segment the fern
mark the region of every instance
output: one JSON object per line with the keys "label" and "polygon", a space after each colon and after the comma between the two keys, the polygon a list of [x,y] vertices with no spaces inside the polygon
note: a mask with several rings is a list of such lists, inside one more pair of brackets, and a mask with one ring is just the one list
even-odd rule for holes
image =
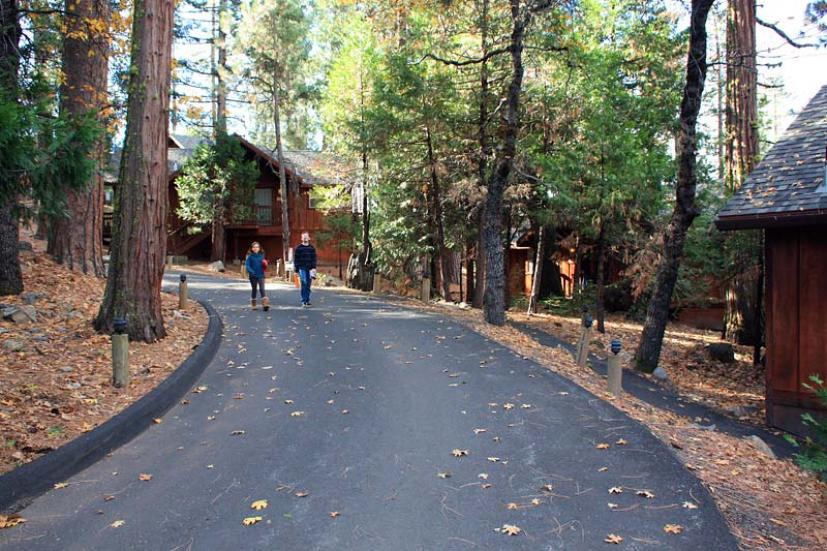
{"label": "fern", "polygon": [[[827,415],[819,421],[809,413],[805,413],[801,417],[804,424],[810,429],[811,436],[806,437],[801,444],[788,434],[785,438],[796,447],[802,449],[801,453],[795,454],[795,461],[800,467],[816,473],[821,479],[827,479]],[[827,387],[818,375],[811,375],[810,379],[814,384],[804,384],[805,388],[813,392],[822,404],[827,408]]]}

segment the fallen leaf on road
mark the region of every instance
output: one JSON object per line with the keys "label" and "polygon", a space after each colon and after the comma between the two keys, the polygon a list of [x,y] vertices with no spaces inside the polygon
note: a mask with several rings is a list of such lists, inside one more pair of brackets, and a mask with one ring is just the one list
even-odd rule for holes
{"label": "fallen leaf on road", "polygon": [[250,507],[255,510],[262,510],[266,508],[267,508],[268,504],[267,500],[261,499],[263,500],[257,500],[252,503]]}
{"label": "fallen leaf on road", "polygon": [[58,482],[60,483],[55,483],[53,487],[55,489],[63,489],[69,486],[70,485],[66,482]]}
{"label": "fallen leaf on road", "polygon": [[608,508],[611,509],[617,509],[619,506],[620,505],[610,502],[608,504]]}
{"label": "fallen leaf on road", "polygon": [[453,456],[459,458],[459,457],[468,456],[469,454],[469,450],[454,449],[451,453]]}
{"label": "fallen leaf on road", "polygon": [[488,483],[485,483],[481,485],[482,489],[488,489],[492,487],[492,484]]}
{"label": "fallen leaf on road", "polygon": [[299,491],[294,493],[294,496],[299,498],[303,498],[308,496],[309,494],[308,492],[304,491]]}
{"label": "fallen leaf on road", "polygon": [[145,473],[141,473],[139,476],[139,480],[144,481],[150,481],[152,478],[152,474]]}
{"label": "fallen leaf on road", "polygon": [[553,487],[551,483],[543,485],[540,489],[543,491],[548,492],[550,492],[549,493],[553,491]]}
{"label": "fallen leaf on road", "polygon": [[480,473],[479,475],[478,473],[478,478],[482,479],[483,480],[487,480],[489,477],[490,476],[486,473]]}
{"label": "fallen leaf on road", "polygon": [[616,445],[627,445],[628,443],[627,441],[621,438],[616,443]]}
{"label": "fallen leaf on road", "polygon": [[446,471],[442,472],[438,472],[437,476],[442,479],[446,479],[451,477],[451,473],[449,471]]}
{"label": "fallen leaf on road", "polygon": [[336,518],[340,516],[340,512],[336,511],[333,511],[329,513],[329,516],[332,518]]}
{"label": "fallen leaf on road", "polygon": [[502,532],[510,536],[514,536],[518,535],[522,530],[516,525],[504,524],[502,528]]}
{"label": "fallen leaf on road", "polygon": [[649,499],[653,499],[655,496],[653,493],[648,490],[638,490],[635,495]]}
{"label": "fallen leaf on road", "polygon": [[611,494],[621,494],[623,491],[622,487],[612,487],[607,491]]}
{"label": "fallen leaf on road", "polygon": [[154,424],[158,424],[162,423],[162,419],[160,418],[154,418],[153,421]]}
{"label": "fallen leaf on road", "polygon": [[10,528],[26,522],[26,520],[18,515],[0,515],[0,529]]}
{"label": "fallen leaf on road", "polygon": [[693,510],[691,509],[696,509],[699,507],[696,504],[688,501],[685,501],[682,505],[683,508]]}
{"label": "fallen leaf on road", "polygon": [[304,416],[305,414],[305,412],[300,410],[295,411],[291,412],[290,416],[293,417],[297,417]]}
{"label": "fallen leaf on road", "polygon": [[290,399],[286,399],[285,401],[284,399],[284,404],[285,404],[289,405],[294,403],[294,400]]}
{"label": "fallen leaf on road", "polygon": [[197,387],[192,391],[192,392],[196,394],[204,392],[209,388],[206,386],[202,385]]}
{"label": "fallen leaf on road", "polygon": [[231,435],[244,435],[246,431],[242,430],[235,430],[231,432]]}
{"label": "fallen leaf on road", "polygon": [[511,502],[507,504],[506,507],[508,510],[515,510],[519,509],[519,508],[518,504],[514,502]]}
{"label": "fallen leaf on road", "polygon": [[263,517],[259,516],[255,516],[251,517],[248,517],[244,518],[242,522],[244,526],[250,526],[255,524],[261,521]]}
{"label": "fallen leaf on road", "polygon": [[122,520],[116,520],[109,525],[113,528],[118,528],[124,525],[126,521]]}
{"label": "fallen leaf on road", "polygon": [[508,410],[510,410],[514,408],[514,404],[510,403],[507,403],[503,404],[503,409]]}
{"label": "fallen leaf on road", "polygon": [[476,428],[472,431],[476,434],[478,434],[487,432],[487,429],[483,428]]}
{"label": "fallen leaf on road", "polygon": [[624,540],[621,536],[614,534],[608,534],[604,541],[606,543],[618,545]]}
{"label": "fallen leaf on road", "polygon": [[488,457],[487,460],[491,462],[499,462],[500,460],[500,458],[498,457]]}
{"label": "fallen leaf on road", "polygon": [[596,445],[596,449],[604,450],[605,449],[609,449],[610,445],[607,443],[600,443]]}
{"label": "fallen leaf on road", "polygon": [[683,529],[684,528],[680,525],[672,524],[668,524],[663,527],[664,532],[671,534],[678,534],[682,533]]}
{"label": "fallen leaf on road", "polygon": [[531,500],[531,504],[534,506],[538,506],[541,504],[541,500],[538,498],[534,498]]}

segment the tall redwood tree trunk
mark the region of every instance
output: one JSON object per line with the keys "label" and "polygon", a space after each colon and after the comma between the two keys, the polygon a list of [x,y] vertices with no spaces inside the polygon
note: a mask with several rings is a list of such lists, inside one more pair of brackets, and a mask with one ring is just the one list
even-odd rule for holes
{"label": "tall redwood tree trunk", "polygon": [[531,294],[529,298],[527,313],[529,315],[536,313],[539,300],[546,254],[547,244],[547,228],[543,225],[539,225],[534,268],[532,279]]}
{"label": "tall redwood tree trunk", "polygon": [[442,211],[442,201],[440,185],[434,153],[432,136],[430,128],[427,124],[425,130],[431,187],[429,195],[431,204],[430,208],[434,233],[435,256],[438,261],[437,263],[444,301],[451,301],[450,286],[453,280],[453,257],[445,247],[444,226]]}
{"label": "tall redwood tree trunk", "polygon": [[[99,123],[103,127],[102,108],[107,102],[107,94],[110,6],[109,0],[79,0],[66,3],[67,15],[63,46],[63,67],[64,81],[61,87],[60,104],[61,111],[75,117],[85,117],[97,112]],[[83,189],[67,190],[66,217],[54,217],[50,233],[49,249],[56,261],[65,265],[71,270],[100,276],[104,275],[102,230],[104,197],[102,168],[106,161],[106,137],[102,134],[90,152],[90,156],[96,161],[96,168],[87,187]],[[105,30],[95,27],[99,23],[104,23]]]}
{"label": "tall redwood tree trunk", "polygon": [[[487,181],[487,169],[490,150],[487,127],[489,119],[488,109],[489,95],[489,77],[486,57],[489,51],[488,38],[488,24],[489,0],[482,0],[480,4],[480,22],[481,52],[483,60],[480,65],[480,94],[478,118],[478,137],[479,145],[477,167],[479,188],[485,188]],[[479,210],[476,220],[478,235],[475,251],[475,279],[472,306],[476,308],[482,308],[484,302],[486,269],[485,256],[484,231],[485,213],[483,204]]]}
{"label": "tall redwood tree trunk", "polygon": [[100,331],[111,331],[114,318],[126,317],[130,338],[151,343],[165,336],[160,297],[166,247],[167,185],[167,143],[173,14],[173,3],[168,0],[135,0],[126,134],[118,185],[116,189],[110,266],[104,299],[94,326]]}
{"label": "tall redwood tree trunk", "polygon": [[701,104],[707,70],[707,41],[706,22],[714,0],[692,0],[691,5],[689,48],[686,65],[686,78],[680,110],[680,128],[677,141],[678,178],[675,192],[676,200],[671,219],[664,236],[664,252],[657,274],[653,293],[648,306],[644,327],[634,361],[636,368],[646,372],[653,372],[657,367],[669,313],[669,306],[677,277],[687,231],[698,213],[695,203],[697,180],[696,166],[697,148],[696,126]]}
{"label": "tall redwood tree trunk", "polygon": [[[756,46],[756,0],[729,0],[727,15],[726,44],[727,48],[725,140],[725,169],[727,189],[732,192],[740,188],[754,167],[759,150],[758,137],[758,128]],[[735,269],[726,291],[726,311],[724,323],[724,332],[727,339],[740,344],[761,346],[761,314],[758,295],[763,291],[759,287],[761,265],[758,260],[760,240],[759,231],[745,235],[731,236],[729,240],[735,240],[733,265]]]}
{"label": "tall redwood tree trunk", "polygon": [[[0,296],[20,293],[24,289],[19,259],[19,227],[16,213],[17,197],[13,194],[6,194],[7,189],[17,189],[17,182],[6,182],[2,178],[15,178],[14,174],[4,177],[0,176],[0,239]],[[0,0],[0,94],[4,94],[5,101],[16,101],[18,84],[19,52],[18,45],[21,34],[17,0]]]}

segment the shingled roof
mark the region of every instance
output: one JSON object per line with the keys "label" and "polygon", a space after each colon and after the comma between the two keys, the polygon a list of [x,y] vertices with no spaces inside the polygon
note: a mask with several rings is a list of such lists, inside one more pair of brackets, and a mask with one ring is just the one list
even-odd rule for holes
{"label": "shingled roof", "polygon": [[723,230],[759,228],[827,223],[827,191],[825,187],[825,153],[827,146],[827,84],[818,92],[749,176],[744,184],[730,199],[718,214],[716,225]]}

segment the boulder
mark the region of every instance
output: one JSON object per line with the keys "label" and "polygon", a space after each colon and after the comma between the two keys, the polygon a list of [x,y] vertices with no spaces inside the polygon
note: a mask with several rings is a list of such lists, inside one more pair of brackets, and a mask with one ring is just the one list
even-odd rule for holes
{"label": "boulder", "polygon": [[712,343],[708,345],[706,349],[709,356],[711,359],[725,363],[733,363],[735,359],[734,347],[729,343],[720,342],[722,343]]}
{"label": "boulder", "polygon": [[7,339],[3,344],[3,349],[12,352],[16,352],[24,350],[25,346],[23,342],[13,339]]}
{"label": "boulder", "polygon": [[26,305],[22,306],[11,306],[2,310],[2,315],[3,319],[9,320],[19,324],[31,323],[37,321],[37,316],[35,308],[30,305]]}
{"label": "boulder", "polygon": [[772,450],[761,438],[756,435],[752,435],[745,438],[746,441],[759,452],[768,457],[773,459],[777,458]]}
{"label": "boulder", "polygon": [[219,260],[210,264],[209,269],[212,271],[217,272],[221,272],[221,273],[225,272],[225,266],[223,262]]}
{"label": "boulder", "polygon": [[33,305],[41,296],[39,293],[31,292],[23,292],[20,296],[27,305]]}

